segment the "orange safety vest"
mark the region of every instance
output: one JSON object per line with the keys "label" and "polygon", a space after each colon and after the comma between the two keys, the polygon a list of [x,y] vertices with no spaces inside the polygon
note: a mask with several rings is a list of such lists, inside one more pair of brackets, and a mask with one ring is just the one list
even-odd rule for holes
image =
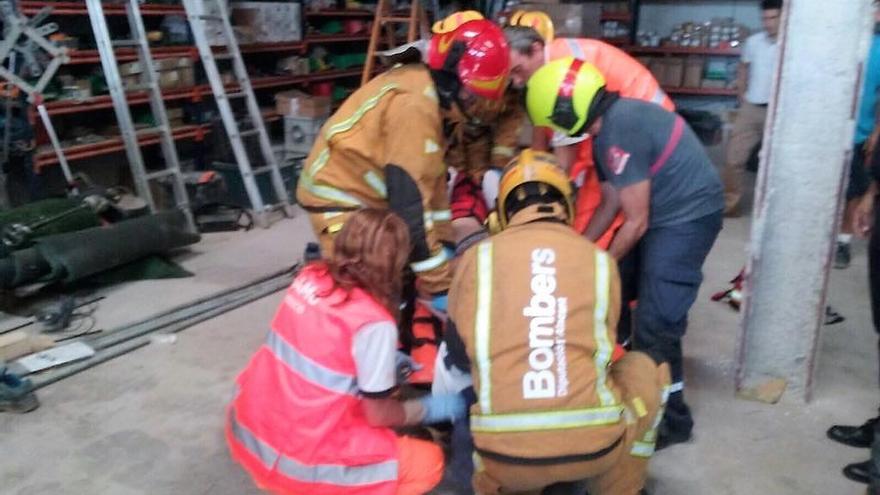
{"label": "orange safety vest", "polygon": [[442,322],[422,303],[416,300],[412,326],[413,342],[410,353],[412,360],[421,368],[413,371],[408,380],[411,385],[431,385],[433,381],[435,363],[442,331]]}
{"label": "orange safety vest", "polygon": [[546,47],[546,60],[551,61],[566,57],[574,57],[593,64],[605,78],[607,89],[619,93],[622,97],[642,100],[661,105],[665,110],[674,111],[675,107],[672,101],[661,88],[659,84],[649,70],[637,60],[622,50],[614,46],[596,39],[589,39],[557,38]]}
{"label": "orange safety vest", "polygon": [[324,265],[314,265],[304,268],[291,285],[273,321],[266,341],[237,379],[237,392],[229,408],[226,436],[232,455],[251,475],[259,487],[275,493],[321,495],[392,495],[397,491],[398,459],[396,435],[391,429],[371,426],[366,419],[358,393],[356,365],[351,351],[355,335],[367,323],[393,320],[389,313],[365,291],[357,289],[347,292],[335,287]]}
{"label": "orange safety vest", "polygon": [[[617,92],[623,97],[642,100],[661,105],[666,110],[675,111],[674,103],[662,89],[651,72],[638,61],[619,48],[599,40],[591,39],[557,38],[546,47],[546,60],[550,61],[571,56],[588,62],[596,66],[606,79],[606,85],[609,90]],[[578,156],[570,171],[570,177],[578,182],[582,181],[576,201],[576,214],[574,227],[583,234],[601,200],[601,191],[592,154],[592,140],[588,139],[579,145]],[[622,213],[618,213],[608,230],[597,240],[597,244],[606,250],[625,219]]]}

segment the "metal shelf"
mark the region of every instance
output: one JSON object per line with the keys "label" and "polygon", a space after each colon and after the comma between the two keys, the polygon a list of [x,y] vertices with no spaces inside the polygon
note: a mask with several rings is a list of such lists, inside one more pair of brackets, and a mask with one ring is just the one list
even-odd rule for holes
{"label": "metal shelf", "polygon": [[316,11],[305,11],[305,18],[314,18],[327,17],[331,18],[344,17],[373,17],[376,12],[364,9],[324,9]]}
{"label": "metal shelf", "polygon": [[602,12],[600,19],[601,22],[608,21],[632,22],[633,18],[632,14],[628,12]]}
{"label": "metal shelf", "polygon": [[[122,137],[113,137],[98,142],[69,146],[62,149],[67,160],[77,160],[115,153],[125,149]],[[201,140],[210,130],[210,125],[205,124],[201,125],[185,125],[174,128],[172,133],[175,141],[185,139],[192,139]],[[59,163],[53,150],[49,149],[35,153],[34,160],[34,167],[38,172],[44,167]],[[141,147],[150,145],[159,144],[160,140],[158,133],[152,135],[140,137],[138,141]]]}
{"label": "metal shelf", "polygon": [[669,94],[700,96],[721,96],[734,97],[738,95],[738,91],[736,89],[726,88],[699,88],[677,87],[663,87],[663,90]]}
{"label": "metal shelf", "polygon": [[[51,15],[87,15],[87,8],[85,2],[73,1],[51,1],[21,0],[19,3],[20,12],[25,15],[33,15],[39,12],[43,8],[47,6],[52,7],[52,11]],[[140,5],[141,14],[145,16],[162,16],[172,14],[186,14],[182,5],[146,4]],[[105,15],[126,15],[124,4],[104,3],[103,7]]]}
{"label": "metal shelf", "polygon": [[719,56],[739,56],[741,52],[738,48],[721,48],[699,47],[679,47],[675,46],[657,47],[625,46],[624,49],[631,54],[652,55],[696,55]]}
{"label": "metal shelf", "polygon": [[[69,160],[77,160],[116,153],[124,151],[125,147],[121,137],[114,137],[97,142],[70,146],[64,148],[65,157]],[[211,130],[211,124],[203,124],[199,125],[186,125],[173,128],[173,137],[175,141],[186,139],[202,140]],[[53,150],[49,149],[35,153],[34,166],[38,172],[44,167],[57,164],[57,158]],[[159,134],[141,137],[138,140],[141,147],[158,144],[160,143]],[[262,110],[264,122],[268,123],[280,120],[281,116],[273,109]]]}
{"label": "metal shelf", "polygon": [[338,42],[369,41],[371,35],[367,34],[357,34],[353,35],[345,34],[338,34],[326,35],[320,34],[306,35],[305,40],[307,44],[312,44]]}

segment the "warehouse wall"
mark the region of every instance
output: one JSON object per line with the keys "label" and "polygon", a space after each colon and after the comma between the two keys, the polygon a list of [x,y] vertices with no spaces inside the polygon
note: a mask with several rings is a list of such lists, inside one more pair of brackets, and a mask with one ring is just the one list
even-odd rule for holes
{"label": "warehouse wall", "polygon": [[707,0],[683,3],[675,0],[643,0],[641,10],[640,25],[639,29],[645,31],[654,31],[663,36],[668,35],[676,25],[686,22],[702,22],[721,17],[730,17],[752,29],[759,29],[761,21],[760,9],[758,0]]}

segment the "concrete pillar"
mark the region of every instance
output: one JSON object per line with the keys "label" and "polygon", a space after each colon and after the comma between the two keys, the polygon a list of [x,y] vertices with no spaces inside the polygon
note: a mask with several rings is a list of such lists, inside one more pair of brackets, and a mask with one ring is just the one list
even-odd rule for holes
{"label": "concrete pillar", "polygon": [[855,107],[859,96],[861,66],[866,57],[873,21],[871,0],[787,0],[785,4],[780,32],[780,66],[769,108],[757,186],[748,266],[742,330],[738,352],[737,388],[740,392],[760,389],[766,385],[786,383],[785,400],[809,400],[817,351],[818,335],[824,316],[824,299],[838,221],[838,210],[849,164],[854,128]]}

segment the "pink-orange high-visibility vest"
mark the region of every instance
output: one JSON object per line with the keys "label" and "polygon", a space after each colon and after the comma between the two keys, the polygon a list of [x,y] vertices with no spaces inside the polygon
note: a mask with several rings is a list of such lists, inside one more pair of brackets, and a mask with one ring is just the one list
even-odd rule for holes
{"label": "pink-orange high-visibility vest", "polygon": [[325,265],[317,264],[304,268],[291,285],[273,320],[267,339],[237,379],[236,395],[229,407],[226,434],[232,457],[245,467],[259,487],[274,493],[312,495],[392,495],[397,491],[398,459],[396,435],[391,429],[371,426],[367,421],[358,392],[356,366],[352,351],[355,334],[368,323],[395,320],[371,295],[359,289],[347,292],[335,287]]}

